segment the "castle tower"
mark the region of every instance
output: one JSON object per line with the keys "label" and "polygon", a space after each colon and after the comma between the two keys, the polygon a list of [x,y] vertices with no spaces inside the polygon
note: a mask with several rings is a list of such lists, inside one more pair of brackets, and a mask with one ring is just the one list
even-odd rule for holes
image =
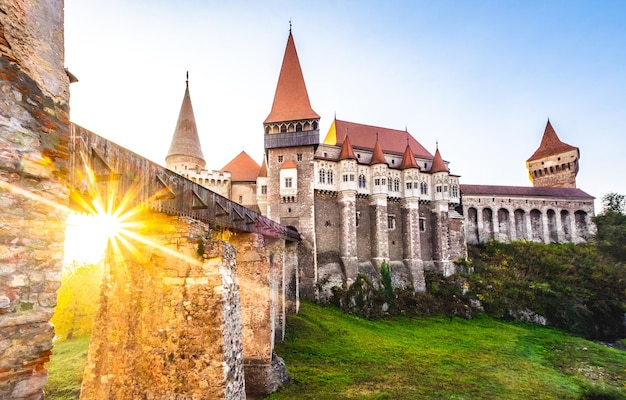
{"label": "castle tower", "polygon": [[257,204],[262,215],[267,217],[267,199],[268,179],[268,175],[267,164],[265,154],[263,158],[262,164],[259,171],[256,182],[257,198]]}
{"label": "castle tower", "polygon": [[433,237],[432,242],[433,260],[440,271],[445,276],[451,275],[454,271],[454,266],[450,258],[449,240],[450,236],[449,209],[449,170],[444,161],[437,147],[433,160],[430,172],[432,176],[433,188],[433,200],[431,203],[431,211],[433,215]]}
{"label": "castle tower", "polygon": [[356,180],[357,168],[357,158],[355,154],[348,135],[346,135],[339,156],[339,180],[338,201],[340,205],[340,257],[343,267],[345,277],[348,285],[352,284],[356,278],[358,273],[357,240],[356,219],[356,204],[357,184]]}
{"label": "castle tower", "polygon": [[188,75],[187,73],[186,88],[175,130],[168,153],[165,159],[167,168],[189,178],[189,174],[185,171],[198,171],[204,168],[206,164],[203,156],[189,91]]}
{"label": "castle tower", "polygon": [[312,299],[316,299],[317,265],[315,243],[313,165],[314,153],[319,141],[319,116],[311,107],[306,87],[295,46],[293,36],[290,30],[270,114],[264,122],[264,137],[268,174],[267,213],[270,218],[285,225],[294,227],[302,235],[302,241],[298,247],[299,264],[303,266],[300,276],[303,297]]}
{"label": "castle tower", "polygon": [[388,165],[386,161],[379,141],[377,136],[370,163],[372,174],[372,181],[369,207],[371,226],[371,251],[372,263],[377,270],[383,261],[389,261],[389,241],[387,232],[389,228],[387,201],[388,186],[387,182],[388,176]]}
{"label": "castle tower", "polygon": [[578,172],[579,149],[563,142],[559,139],[549,120],[548,121],[541,142],[538,148],[526,162],[530,180],[535,187],[559,187],[576,188],[576,176]]}
{"label": "castle tower", "polygon": [[416,292],[424,292],[426,289],[422,256],[421,254],[419,196],[420,196],[419,185],[419,176],[420,170],[407,138],[407,144],[400,167],[403,175],[403,182],[405,182],[404,195],[401,206],[402,207],[403,239],[403,262],[411,273],[411,281]]}

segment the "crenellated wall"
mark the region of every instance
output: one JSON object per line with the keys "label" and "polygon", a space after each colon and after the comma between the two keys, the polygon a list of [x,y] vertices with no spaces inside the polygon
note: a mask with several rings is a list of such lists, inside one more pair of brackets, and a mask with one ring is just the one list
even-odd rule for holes
{"label": "crenellated wall", "polygon": [[67,177],[69,109],[69,81],[63,67],[64,57],[63,24],[63,0],[51,0],[43,2],[23,0],[0,1],[0,254],[0,399],[42,399],[47,376],[44,366],[51,353],[54,331],[49,322],[56,304],[56,293],[61,281],[65,224],[67,215],[68,191],[64,183]]}

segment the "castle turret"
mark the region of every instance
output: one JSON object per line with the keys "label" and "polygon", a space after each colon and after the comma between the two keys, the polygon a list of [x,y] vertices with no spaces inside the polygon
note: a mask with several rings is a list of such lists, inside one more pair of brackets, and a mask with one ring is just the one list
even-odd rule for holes
{"label": "castle turret", "polygon": [[338,201],[341,207],[340,216],[340,258],[343,265],[344,272],[348,285],[352,284],[356,278],[358,273],[357,242],[356,217],[356,202],[357,184],[356,180],[357,168],[357,159],[347,133],[339,155],[339,172],[340,176],[338,196]]}
{"label": "castle turret", "polygon": [[389,220],[387,207],[388,179],[388,165],[386,161],[379,141],[378,136],[374,146],[370,164],[372,172],[372,188],[369,205],[370,211],[371,231],[371,251],[372,263],[376,268],[380,267],[381,263],[389,260],[389,243],[388,234],[389,224],[395,223],[395,220]]}
{"label": "castle turret", "polygon": [[541,142],[538,148],[526,162],[530,180],[535,187],[561,187],[576,188],[576,176],[579,168],[578,161],[580,156],[578,148],[565,143],[560,140],[557,135],[549,120],[548,121]]}
{"label": "castle turret", "polygon": [[300,277],[303,298],[316,299],[317,261],[315,247],[315,223],[313,169],[314,152],[319,142],[319,116],[311,106],[292,34],[290,30],[270,114],[264,121],[264,140],[267,157],[268,181],[267,213],[269,217],[285,225],[294,227],[301,235],[302,240],[298,248],[299,264],[303,266]]}
{"label": "castle turret", "polygon": [[407,144],[400,167],[405,185],[404,192],[405,194],[401,204],[402,209],[403,237],[403,261],[405,265],[411,273],[411,281],[416,292],[424,292],[426,289],[421,249],[420,225],[424,221],[420,218],[419,201],[420,190],[419,187],[419,176],[420,170],[407,138]]}
{"label": "castle turret", "polygon": [[184,176],[189,177],[191,171],[195,172],[203,169],[206,165],[202,151],[190,96],[189,89],[188,75],[187,74],[186,87],[176,126],[169,150],[165,159],[167,168],[176,172]]}
{"label": "castle turret", "polygon": [[433,254],[433,259],[438,269],[446,276],[451,275],[454,271],[454,266],[450,257],[450,248],[449,193],[449,181],[450,177],[449,170],[444,161],[437,147],[433,160],[430,172],[432,176],[433,192],[431,207],[433,226],[432,248]]}

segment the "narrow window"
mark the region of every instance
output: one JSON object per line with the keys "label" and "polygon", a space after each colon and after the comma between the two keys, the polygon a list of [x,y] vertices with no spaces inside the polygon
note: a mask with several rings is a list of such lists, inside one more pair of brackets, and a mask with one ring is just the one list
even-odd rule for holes
{"label": "narrow window", "polygon": [[334,178],[333,173],[332,171],[328,171],[327,176],[327,180],[328,184],[333,184]]}
{"label": "narrow window", "polygon": [[262,185],[261,188],[261,193],[264,195],[268,194],[267,193],[267,185]]}
{"label": "narrow window", "polygon": [[297,161],[302,161],[302,157],[303,157],[302,153],[298,153],[297,156]]}
{"label": "narrow window", "polygon": [[286,177],[285,180],[285,188],[291,188],[292,186],[292,178],[290,177]]}
{"label": "narrow window", "polygon": [[284,158],[283,155],[279,155],[278,158],[278,162],[281,163],[282,163]]}
{"label": "narrow window", "polygon": [[396,222],[395,220],[395,216],[389,215],[387,218],[388,225],[388,229],[392,230],[395,229]]}

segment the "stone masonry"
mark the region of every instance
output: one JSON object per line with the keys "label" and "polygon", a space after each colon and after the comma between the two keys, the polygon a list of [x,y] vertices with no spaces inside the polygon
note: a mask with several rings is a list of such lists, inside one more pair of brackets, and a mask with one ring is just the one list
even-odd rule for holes
{"label": "stone masonry", "polygon": [[196,221],[182,217],[170,217],[156,213],[145,213],[138,224],[141,241],[127,239],[131,246],[119,246],[115,255],[110,245],[106,261],[100,304],[90,345],[88,365],[85,370],[80,399],[126,399],[135,398],[158,399],[244,399],[243,350],[238,278],[235,265],[235,248],[222,241],[205,240],[207,227]]}
{"label": "stone masonry", "polygon": [[56,293],[61,281],[65,222],[67,214],[68,192],[64,183],[67,176],[69,109],[69,80],[63,67],[64,53],[63,26],[63,0],[34,1],[24,0],[0,0],[0,272],[0,399],[42,399],[47,376],[44,364],[48,361],[52,348],[53,328],[49,322],[56,304]]}

